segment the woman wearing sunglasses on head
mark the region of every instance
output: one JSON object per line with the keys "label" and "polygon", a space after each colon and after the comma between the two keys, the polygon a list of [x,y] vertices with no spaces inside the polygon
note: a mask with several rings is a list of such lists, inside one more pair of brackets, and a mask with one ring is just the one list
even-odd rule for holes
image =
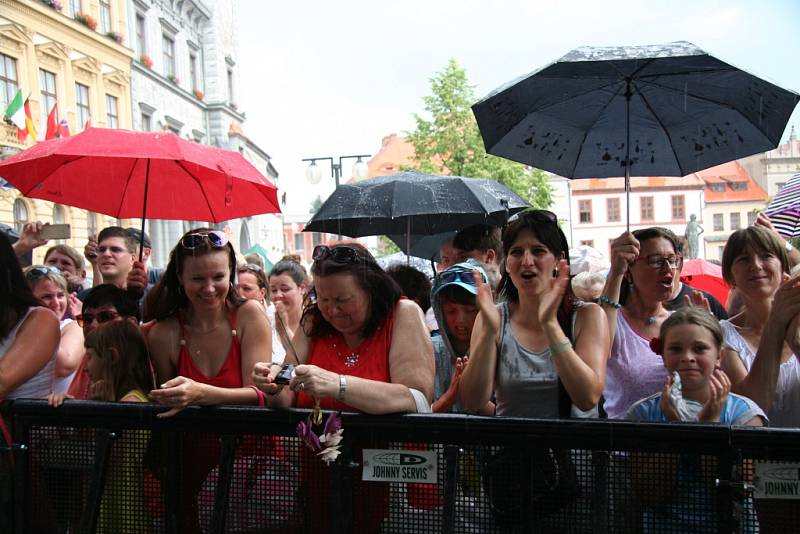
{"label": "woman wearing sunglasses on head", "polygon": [[469,363],[463,371],[460,386],[461,402],[468,411],[479,411],[495,395],[497,416],[553,418],[570,415],[573,411],[570,404],[578,408],[575,415],[592,410],[597,404],[603,389],[609,336],[605,317],[598,305],[578,303],[569,290],[568,244],[554,213],[535,209],[513,217],[503,231],[502,241],[505,260],[499,291],[507,300],[495,306],[490,287],[479,276],[475,277],[479,313],[473,329]]}
{"label": "woman wearing sunglasses on head", "polygon": [[[276,364],[257,364],[253,371],[254,381],[267,395],[269,405],[311,408],[318,401],[322,408],[380,414],[407,412],[429,412],[434,380],[434,361],[431,343],[421,310],[415,303],[401,298],[401,290],[364,247],[358,244],[341,244],[334,246],[319,245],[314,249],[312,271],[316,299],[307,299],[299,329],[295,334],[284,362],[298,364],[287,388],[274,383],[281,366]],[[380,483],[355,481],[356,494],[370,495],[370,503],[355,509],[353,532],[376,532],[388,510],[388,486]],[[312,452],[304,455],[301,464],[305,477],[314,477],[309,489],[310,502],[317,504],[314,514],[309,515],[307,527],[312,532],[322,531],[330,525],[328,481],[323,479],[329,472],[321,473]]]}
{"label": "woman wearing sunglasses on head", "polygon": [[54,375],[55,359],[60,340],[59,321],[51,311],[43,307],[40,302],[33,294],[26,280],[10,242],[4,232],[0,232],[0,399],[29,398],[45,398],[50,392]]}
{"label": "woman wearing sunglasses on head", "polygon": [[84,351],[84,337],[81,327],[71,318],[67,317],[68,305],[68,283],[62,272],[57,268],[47,265],[37,265],[25,268],[25,277],[35,297],[56,314],[60,322],[61,339],[56,356],[55,378],[52,389],[52,393],[65,393],[70,386],[83,357]]}
{"label": "woman wearing sunglasses on head", "polygon": [[671,298],[675,276],[679,276],[682,265],[677,236],[666,228],[652,227],[624,233],[612,242],[611,265],[603,292],[598,301],[607,313],[612,342],[612,347],[608,362],[606,386],[604,392],[604,407],[609,419],[623,419],[633,403],[661,391],[668,376],[661,357],[650,348],[650,340],[659,334],[661,324],[669,315],[663,304]]}
{"label": "woman wearing sunglasses on head", "polygon": [[225,234],[219,231],[201,228],[187,232],[172,251],[165,273],[148,298],[148,311],[157,320],[148,336],[159,388],[151,393],[154,400],[170,407],[161,417],[174,415],[188,405],[258,404],[258,394],[250,387],[253,365],[269,358],[271,343],[270,326],[265,314],[256,302],[242,299],[235,289],[236,260],[234,251]]}
{"label": "woman wearing sunglasses on head", "polygon": [[312,407],[314,398],[321,399],[321,408],[364,412],[374,414],[428,411],[433,388],[434,364],[431,342],[420,310],[413,302],[401,299],[401,291],[395,282],[378,264],[363,246],[354,244],[332,246],[320,245],[314,249],[312,271],[316,299],[307,301],[299,329],[292,341],[292,350],[286,357],[285,362],[298,364],[288,388],[277,394],[282,388],[273,382],[281,367],[277,365],[257,364],[253,372],[254,380],[268,395],[276,395],[270,404],[287,406]]}
{"label": "woman wearing sunglasses on head", "polygon": [[[252,385],[252,369],[257,362],[269,360],[271,347],[271,330],[265,313],[255,301],[242,299],[235,289],[236,259],[234,249],[223,232],[199,227],[186,233],[171,252],[167,267],[159,283],[148,295],[148,313],[156,319],[148,335],[148,342],[155,371],[158,388],[150,392],[151,399],[170,408],[158,417],[170,417],[190,405],[233,405],[258,404],[260,396]],[[200,435],[197,442],[185,443],[181,450],[182,472],[179,521],[184,531],[199,532],[196,495],[208,473],[220,458],[217,437]]]}

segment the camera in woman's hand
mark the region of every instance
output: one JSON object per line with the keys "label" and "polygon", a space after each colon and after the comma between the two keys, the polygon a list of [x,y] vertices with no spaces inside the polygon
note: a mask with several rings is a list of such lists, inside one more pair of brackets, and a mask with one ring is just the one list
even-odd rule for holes
{"label": "camera in woman's hand", "polygon": [[286,364],[282,366],[281,370],[275,378],[274,383],[280,385],[289,385],[290,381],[295,375],[295,366],[292,364]]}

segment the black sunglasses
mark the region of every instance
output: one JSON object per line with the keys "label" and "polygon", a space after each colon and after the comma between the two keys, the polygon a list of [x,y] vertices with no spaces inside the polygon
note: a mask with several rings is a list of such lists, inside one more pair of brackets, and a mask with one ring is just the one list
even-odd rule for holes
{"label": "black sunglasses", "polygon": [[75,320],[80,327],[90,324],[96,319],[99,325],[113,320],[121,316],[119,313],[115,311],[107,310],[109,311],[101,311],[95,314],[87,313],[82,314],[75,317]]}
{"label": "black sunglasses", "polygon": [[213,247],[217,248],[224,247],[228,242],[227,236],[221,231],[214,230],[206,233],[197,232],[189,234],[183,237],[180,242],[183,247],[188,250],[194,250],[202,246],[203,242],[206,241]]}
{"label": "black sunglasses", "polygon": [[530,219],[536,222],[555,223],[557,224],[558,220],[556,214],[547,210],[525,210],[515,214],[508,219],[507,224],[511,224],[523,219]]}
{"label": "black sunglasses", "polygon": [[324,245],[318,245],[313,249],[312,258],[315,261],[321,261],[329,257],[331,257],[335,262],[344,264],[349,263],[357,263],[363,260],[357,249],[346,245],[338,245],[331,247]]}

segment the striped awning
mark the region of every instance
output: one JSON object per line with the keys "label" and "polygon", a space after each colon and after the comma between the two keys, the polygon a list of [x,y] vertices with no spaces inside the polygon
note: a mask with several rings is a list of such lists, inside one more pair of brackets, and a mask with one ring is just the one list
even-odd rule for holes
{"label": "striped awning", "polygon": [[770,203],[765,211],[778,232],[786,238],[793,238],[800,237],[800,173],[791,176],[793,177],[783,186]]}

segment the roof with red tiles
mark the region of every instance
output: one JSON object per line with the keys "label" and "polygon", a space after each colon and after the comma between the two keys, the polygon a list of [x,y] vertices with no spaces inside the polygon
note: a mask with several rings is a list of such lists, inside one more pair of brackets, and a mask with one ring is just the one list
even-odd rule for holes
{"label": "roof with red tiles", "polygon": [[[667,189],[702,189],[705,183],[698,177],[692,174],[684,177],[631,177],[631,187],[633,191],[640,190]],[[616,177],[614,178],[601,178],[579,179],[571,180],[571,191],[574,193],[591,192],[609,192],[624,191],[624,177]]]}
{"label": "roof with red tiles", "polygon": [[[737,161],[731,161],[696,173],[707,185],[704,194],[706,203],[757,201],[766,201],[769,195],[754,181],[743,167]],[[724,184],[724,191],[713,191],[710,184]]]}

